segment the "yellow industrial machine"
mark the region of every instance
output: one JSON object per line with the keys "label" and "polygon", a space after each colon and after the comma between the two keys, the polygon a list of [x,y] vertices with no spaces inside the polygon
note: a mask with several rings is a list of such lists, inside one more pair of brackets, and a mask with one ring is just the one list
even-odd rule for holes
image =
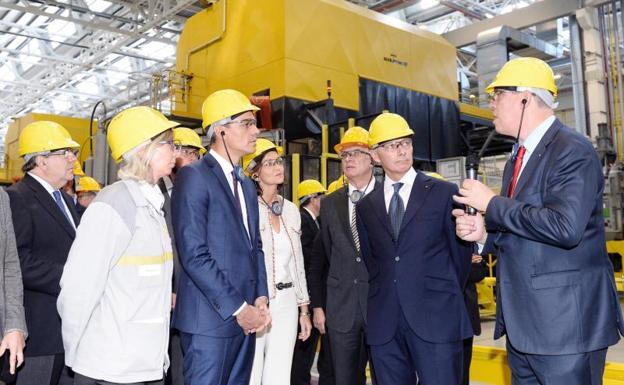
{"label": "yellow industrial machine", "polygon": [[284,128],[287,141],[319,135],[323,123],[328,124],[332,144],[338,140],[336,123],[352,118],[378,114],[384,109],[404,115],[417,133],[419,141],[415,141],[415,158],[429,160],[459,154],[456,59],[455,48],[438,35],[419,29],[414,26],[341,0],[219,0],[188,20],[178,42],[176,70],[178,81],[169,83],[173,118],[199,120],[202,102],[209,93],[222,88],[234,88],[248,95],[269,97],[270,122],[261,121],[265,128]]}
{"label": "yellow industrial machine", "polygon": [[[67,117],[56,115],[34,113],[30,113],[17,119],[10,124],[5,138],[5,149],[6,155],[5,168],[0,170],[0,183],[5,184],[10,184],[14,178],[18,178],[23,175],[21,168],[23,161],[18,152],[18,142],[21,131],[25,126],[33,122],[46,120],[55,122],[60,124],[68,130],[73,139],[81,145],[80,151],[78,158],[81,164],[91,155],[91,146],[89,142],[90,135],[89,126],[89,119]],[[94,122],[94,127],[97,127],[97,122]]]}

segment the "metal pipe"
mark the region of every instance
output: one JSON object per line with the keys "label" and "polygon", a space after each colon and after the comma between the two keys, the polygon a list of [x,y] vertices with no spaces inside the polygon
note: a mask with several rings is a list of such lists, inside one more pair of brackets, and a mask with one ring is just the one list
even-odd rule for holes
{"label": "metal pipe", "polygon": [[[608,39],[605,28],[605,5],[598,7],[599,34],[601,37],[601,41],[603,56],[602,54],[603,70],[605,74],[609,74],[609,62],[607,49],[608,45]],[[611,136],[615,141],[614,146],[618,148],[617,142],[620,140],[613,134],[612,109],[611,107],[612,103],[612,94],[613,94],[611,78],[605,75],[606,86],[607,114],[607,120]]]}
{"label": "metal pipe", "polygon": [[611,7],[611,13],[613,21],[613,33],[614,39],[613,43],[615,47],[615,52],[612,52],[613,65],[615,68],[614,77],[616,80],[618,96],[618,104],[616,107],[618,110],[619,118],[617,122],[617,126],[619,135],[618,159],[622,160],[624,153],[624,148],[622,148],[622,143],[624,143],[623,131],[624,123],[624,88],[622,82],[622,73],[620,53],[620,36],[618,24],[616,1],[612,0]]}
{"label": "metal pipe", "polygon": [[572,15],[569,18],[571,60],[570,58],[573,93],[574,111],[576,126],[576,131],[585,134],[590,134],[590,130],[588,130],[588,116],[586,112],[586,99],[585,78],[583,68],[583,62],[584,60],[580,30],[576,17]]}

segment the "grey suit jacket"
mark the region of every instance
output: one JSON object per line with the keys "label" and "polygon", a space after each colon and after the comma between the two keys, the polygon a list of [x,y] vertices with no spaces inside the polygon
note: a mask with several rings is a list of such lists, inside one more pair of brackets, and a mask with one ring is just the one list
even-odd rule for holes
{"label": "grey suit jacket", "polygon": [[[368,273],[363,260],[356,248],[350,226],[350,215],[348,209],[348,199],[344,187],[325,197],[321,206],[321,227],[320,232],[315,241],[310,264],[309,283],[313,307],[324,307],[326,311],[327,326],[340,332],[347,332],[351,330],[357,318],[366,320],[368,288]],[[323,294],[323,274],[327,270],[326,293],[326,299]]]}
{"label": "grey suit jacket", "polygon": [[10,206],[8,196],[4,189],[0,189],[0,329],[3,335],[12,330],[19,330],[23,331],[26,337],[27,329],[25,319],[23,303],[23,287],[21,271],[18,256]]}

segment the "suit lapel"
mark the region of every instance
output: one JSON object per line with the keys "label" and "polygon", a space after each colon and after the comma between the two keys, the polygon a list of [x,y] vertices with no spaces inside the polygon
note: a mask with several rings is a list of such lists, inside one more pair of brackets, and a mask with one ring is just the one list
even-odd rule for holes
{"label": "suit lapel", "polygon": [[76,227],[77,228],[79,224],[80,219],[76,205],[76,204],[73,200],[69,195],[62,191],[61,190],[61,194],[69,210],[71,216]]}
{"label": "suit lapel", "polygon": [[432,179],[419,171],[416,176],[405,211],[401,224],[401,233],[424,203],[427,195],[431,191]]}
{"label": "suit lapel", "polygon": [[[24,181],[34,193],[35,197],[49,214],[56,220],[65,231],[69,234],[72,239],[75,238],[75,230],[68,220],[60,210],[53,198],[43,186],[39,182],[29,175],[25,174]],[[70,209],[75,222],[77,224],[75,212]],[[66,200],[66,204],[69,206]]]}
{"label": "suit lapel", "polygon": [[347,193],[347,189],[343,187],[344,191],[337,192],[338,195],[334,201],[335,203],[335,215],[337,215],[339,219],[339,222],[348,239],[351,241],[353,247],[355,248],[355,242],[353,239],[353,234],[351,230],[351,221],[350,223],[351,214],[349,211],[348,199]]}
{"label": "suit lapel", "polygon": [[522,190],[527,183],[534,171],[538,166],[547,147],[558,132],[561,123],[556,119],[546,132],[538,144],[521,173],[514,191],[514,196],[517,196],[518,192]]}
{"label": "suit lapel", "polygon": [[216,159],[210,154],[206,154],[203,159],[208,163],[209,168],[218,181],[225,194],[228,198],[230,205],[229,205],[233,215],[232,215],[237,221],[241,230],[248,240],[247,231],[244,226],[242,218],[238,210],[232,191],[233,186],[230,186],[226,178],[223,170],[220,166]]}
{"label": "suit lapel", "polygon": [[369,193],[374,212],[377,215],[380,222],[391,237],[394,238],[393,232],[392,232],[385,204],[384,195],[384,184],[380,184],[379,188],[375,188],[371,193]]}
{"label": "suit lapel", "polygon": [[250,179],[245,178],[243,183],[241,184],[243,188],[243,193],[246,206],[247,216],[249,231],[249,235],[252,246],[255,241],[256,232],[252,230],[255,229],[257,225],[258,217],[258,212],[256,209],[255,213],[252,209],[257,203],[258,195],[255,187],[253,183],[250,183]]}

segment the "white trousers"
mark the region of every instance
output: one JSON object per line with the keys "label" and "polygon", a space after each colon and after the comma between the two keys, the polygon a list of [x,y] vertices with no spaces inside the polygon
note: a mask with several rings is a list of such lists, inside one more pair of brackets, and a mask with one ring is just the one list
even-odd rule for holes
{"label": "white trousers", "polygon": [[277,290],[276,297],[270,301],[269,307],[272,319],[271,327],[261,333],[256,333],[256,343],[254,359],[250,381],[250,385],[290,385],[290,378],[293,352],[297,336],[298,320],[298,308],[293,287],[282,290]]}

